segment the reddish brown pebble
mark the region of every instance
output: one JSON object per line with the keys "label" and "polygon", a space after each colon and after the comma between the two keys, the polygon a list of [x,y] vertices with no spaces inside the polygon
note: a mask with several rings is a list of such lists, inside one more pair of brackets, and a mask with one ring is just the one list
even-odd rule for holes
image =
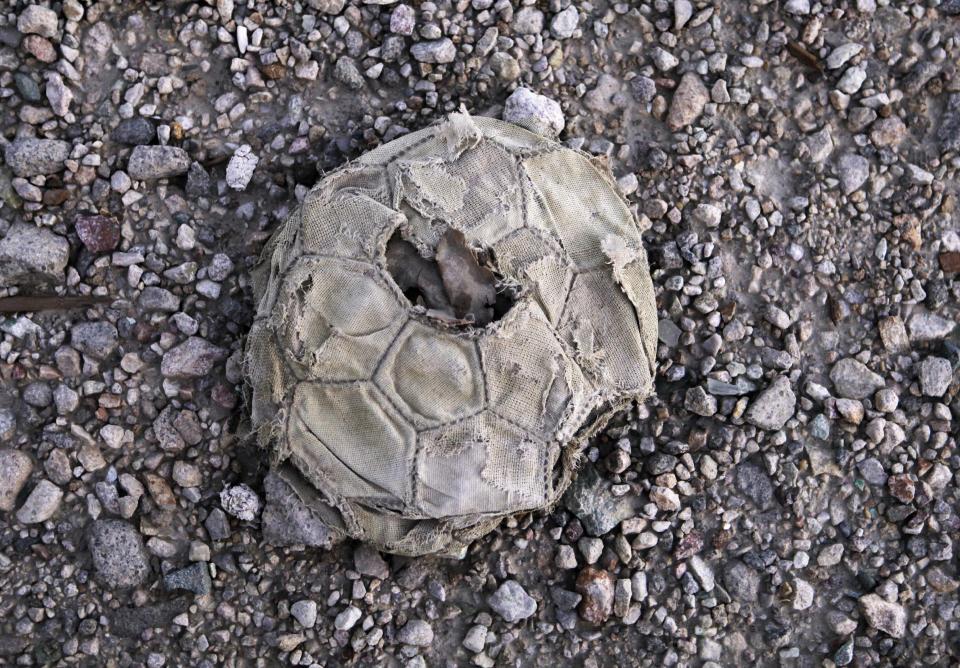
{"label": "reddish brown pebble", "polygon": [[939,258],[940,267],[944,272],[951,273],[960,272],[960,251],[948,251],[940,253]]}
{"label": "reddish brown pebble", "polygon": [[704,542],[703,534],[698,531],[692,531],[680,540],[675,555],[678,560],[686,559],[700,552],[703,546]]}
{"label": "reddish brown pebble", "polygon": [[914,499],[915,491],[915,483],[908,474],[901,474],[892,476],[888,480],[888,488],[893,496],[903,503],[909,503]]}
{"label": "reddish brown pebble", "polygon": [[44,205],[52,207],[53,206],[59,206],[69,199],[69,190],[59,188],[44,191],[43,198]]}
{"label": "reddish brown pebble", "polygon": [[591,567],[586,567],[578,575],[576,583],[576,591],[583,596],[577,611],[585,622],[600,625],[608,619],[613,609],[615,580],[609,572]]}
{"label": "reddish brown pebble", "polygon": [[76,218],[75,227],[79,237],[88,250],[94,253],[100,253],[113,250],[120,242],[120,225],[115,218],[99,215],[81,215]]}
{"label": "reddish brown pebble", "polygon": [[263,66],[260,71],[269,79],[276,80],[283,78],[286,73],[286,67],[280,63],[276,62]]}

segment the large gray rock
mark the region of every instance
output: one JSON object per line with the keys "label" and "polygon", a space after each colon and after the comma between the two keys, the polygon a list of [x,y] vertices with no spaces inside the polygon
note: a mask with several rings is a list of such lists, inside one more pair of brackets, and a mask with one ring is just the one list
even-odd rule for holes
{"label": "large gray rock", "polygon": [[243,521],[251,521],[255,519],[261,508],[261,503],[259,497],[249,486],[243,483],[226,487],[220,492],[220,503],[225,512]]}
{"label": "large gray rock", "polygon": [[7,146],[4,157],[6,163],[17,176],[26,177],[56,173],[64,170],[64,163],[69,156],[71,149],[71,144],[65,141],[35,138],[17,138]]}
{"label": "large gray rock", "polygon": [[539,34],[543,30],[545,18],[543,12],[536,8],[531,6],[525,6],[515,13],[511,26],[514,31],[520,35],[532,35]]}
{"label": "large gray rock", "polygon": [[848,153],[840,157],[837,166],[838,175],[841,183],[844,194],[851,194],[860,188],[866,181],[869,175],[869,161],[864,157],[858,154]]}
{"label": "large gray rock", "polygon": [[23,223],[14,223],[0,242],[0,287],[19,285],[59,284],[63,282],[64,272],[69,259],[69,244],[66,239],[46,229]]}
{"label": "large gray rock", "polygon": [[161,372],[163,376],[171,378],[195,378],[205,376],[211,372],[215,363],[226,358],[228,351],[214,345],[200,337],[193,336],[164,354],[161,364]]}
{"label": "large gray rock", "polygon": [[726,567],[723,576],[725,588],[732,597],[742,602],[748,603],[756,601],[759,593],[760,577],[756,571],[739,560],[732,560]]}
{"label": "large gray rock", "polygon": [[207,564],[203,562],[195,562],[186,567],[168,572],[163,578],[164,588],[169,591],[184,590],[190,591],[199,596],[210,593],[212,585]]}
{"label": "large gray rock", "polygon": [[17,28],[20,33],[25,34],[36,34],[48,38],[56,37],[58,33],[58,17],[56,12],[39,4],[33,4],[26,7],[20,14],[17,21]]}
{"label": "large gray rock", "polygon": [[579,18],[579,13],[575,5],[571,5],[564,10],[556,14],[551,21],[550,28],[552,34],[559,39],[566,39],[572,37],[578,26]]}
{"label": "large gray rock", "polygon": [[516,580],[507,580],[501,584],[494,594],[488,598],[489,605],[495,612],[507,622],[512,623],[529,617],[535,613],[537,608],[537,603]]}
{"label": "large gray rock", "polygon": [[143,583],[147,578],[150,572],[149,560],[140,533],[130,524],[120,520],[107,519],[94,522],[90,530],[89,539],[89,547],[96,573],[102,582],[108,587],[117,588],[136,586]]}
{"label": "large gray rock", "polygon": [[85,355],[97,359],[103,359],[110,355],[117,347],[119,339],[118,331],[114,325],[106,321],[77,323],[71,330],[71,345]]}
{"label": "large gray rock", "polygon": [[830,372],[830,378],[838,395],[844,398],[863,400],[885,385],[884,379],[855,358],[844,358],[835,363]]}
{"label": "large gray rock", "polygon": [[291,615],[305,628],[313,628],[317,620],[318,608],[315,601],[308,599],[295,602],[290,608]]}
{"label": "large gray rock", "polygon": [[710,99],[709,91],[695,72],[687,72],[682,78],[679,85],[674,93],[667,119],[667,124],[670,130],[675,131],[695,122],[703,112],[705,106]]}
{"label": "large gray rock", "polygon": [[920,365],[919,377],[921,389],[924,395],[932,397],[942,397],[946,392],[952,379],[953,371],[950,361],[944,358],[931,356],[924,359]]}
{"label": "large gray rock", "polygon": [[412,619],[405,624],[397,633],[397,640],[404,644],[419,647],[427,647],[432,644],[434,637],[434,632],[431,625],[426,621],[419,619]]}
{"label": "large gray rock", "polygon": [[956,326],[955,321],[924,310],[917,310],[910,318],[908,322],[909,338],[911,342],[921,343],[941,340],[949,336]]}
{"label": "large gray rock", "polygon": [[128,161],[127,172],[132,179],[145,180],[167,178],[186,173],[190,167],[191,161],[187,152],[180,147],[152,145],[147,146],[141,145],[134,148]]}
{"label": "large gray rock", "polygon": [[760,428],[768,430],[779,430],[793,415],[796,404],[796,397],[791,387],[788,377],[781,376],[776,379],[762,392],[758,396],[749,407],[744,418],[750,423]]}
{"label": "large gray rock", "polygon": [[0,453],[0,511],[7,512],[13,510],[18,495],[28,480],[33,468],[31,458],[26,454],[18,450],[10,449],[2,449]]}
{"label": "large gray rock", "polygon": [[895,638],[902,638],[906,633],[907,614],[905,609],[899,604],[890,602],[875,594],[868,594],[860,597],[859,602],[860,607],[869,625]]}
{"label": "large gray rock", "polygon": [[44,522],[53,517],[59,507],[63,497],[63,491],[53,483],[44,479],[37,484],[16,514],[17,520],[23,524],[35,524]]}
{"label": "large gray rock", "polygon": [[389,566],[376,549],[369,545],[360,544],[354,552],[354,565],[357,572],[361,574],[383,580],[390,576]]}
{"label": "large gray rock", "polygon": [[411,53],[414,59],[420,62],[431,64],[443,64],[453,62],[457,53],[456,48],[452,41],[445,37],[440,39],[420,42],[414,44],[411,48]]}
{"label": "large gray rock", "polygon": [[736,467],[736,482],[738,489],[761,509],[765,509],[773,503],[773,486],[769,477],[761,467],[750,462],[743,462]]}

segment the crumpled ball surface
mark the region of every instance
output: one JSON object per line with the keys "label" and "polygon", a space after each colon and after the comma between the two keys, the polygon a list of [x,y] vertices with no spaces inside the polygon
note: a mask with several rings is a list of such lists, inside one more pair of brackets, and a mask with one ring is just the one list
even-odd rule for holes
{"label": "crumpled ball surface", "polygon": [[[259,442],[272,453],[272,466],[333,530],[398,554],[456,553],[508,515],[551,505],[571,481],[583,443],[617,410],[651,393],[658,325],[652,285],[638,225],[606,167],[583,153],[503,121],[454,113],[442,124],[392,141],[322,179],[271,238],[253,275],[257,314],[244,351],[252,420]],[[388,270],[385,254],[390,239],[399,235],[429,260],[450,228],[462,233],[468,247],[490,259],[501,290],[510,290],[515,302],[500,318],[481,327],[452,321],[409,299]]]}

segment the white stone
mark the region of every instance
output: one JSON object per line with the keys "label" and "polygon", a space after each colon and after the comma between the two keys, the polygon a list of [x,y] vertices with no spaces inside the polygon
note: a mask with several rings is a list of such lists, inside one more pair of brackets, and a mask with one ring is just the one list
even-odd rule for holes
{"label": "white stone", "polygon": [[837,69],[841,67],[851,59],[862,51],[863,46],[855,43],[845,43],[835,48],[826,59],[826,64],[829,69]]}
{"label": "white stone", "polygon": [[251,179],[255,169],[259,161],[259,157],[254,153],[251,146],[244,144],[238,148],[228,163],[226,171],[226,179],[228,186],[236,190],[245,190]]}
{"label": "white stone", "polygon": [[559,39],[566,39],[571,37],[577,29],[579,20],[579,13],[574,5],[570,5],[569,7],[555,15],[551,22],[550,29],[552,34]]}
{"label": "white stone", "polygon": [[565,121],[559,103],[547,97],[538,94],[527,88],[519,88],[507,98],[503,114],[503,120],[515,124],[542,135],[553,138],[557,136],[564,129]]}

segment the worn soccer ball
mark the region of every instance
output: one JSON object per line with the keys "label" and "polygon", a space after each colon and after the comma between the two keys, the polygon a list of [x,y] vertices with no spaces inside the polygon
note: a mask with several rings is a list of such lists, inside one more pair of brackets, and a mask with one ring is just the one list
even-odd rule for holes
{"label": "worn soccer ball", "polygon": [[244,351],[252,423],[260,444],[271,452],[271,465],[331,529],[397,554],[458,553],[506,516],[551,506],[569,485],[584,444],[617,411],[651,393],[658,327],[653,290],[638,223],[606,168],[586,154],[503,121],[457,113],[439,125],[401,137],[324,176],[270,240],[253,275],[256,316]]}

